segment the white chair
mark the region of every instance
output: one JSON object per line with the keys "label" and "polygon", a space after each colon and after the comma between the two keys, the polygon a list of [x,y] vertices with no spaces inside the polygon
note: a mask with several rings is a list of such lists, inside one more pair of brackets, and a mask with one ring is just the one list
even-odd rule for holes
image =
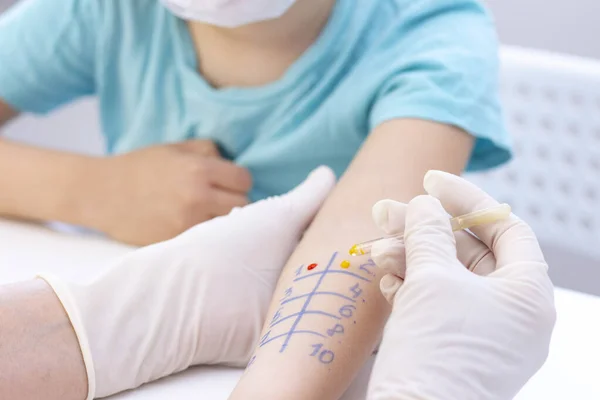
{"label": "white chair", "polygon": [[[502,93],[508,127],[514,139],[515,159],[506,166],[487,173],[466,175],[473,181],[501,200],[511,204],[515,212],[531,224],[540,238],[549,257],[555,260],[558,283],[588,291],[600,292],[600,267],[600,250],[600,62],[591,60],[522,48],[504,47],[502,53]],[[585,273],[576,269],[583,264],[587,265]],[[588,275],[595,272],[598,280]]]}

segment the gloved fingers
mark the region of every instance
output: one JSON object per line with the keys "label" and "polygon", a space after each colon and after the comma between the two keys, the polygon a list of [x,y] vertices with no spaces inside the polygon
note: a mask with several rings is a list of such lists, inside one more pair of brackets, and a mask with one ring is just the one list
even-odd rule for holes
{"label": "gloved fingers", "polygon": [[[512,215],[509,219],[491,224],[475,227],[471,229],[494,253],[497,260],[497,268],[519,261],[532,261],[541,265],[545,264],[544,258],[535,235],[530,227],[516,216]],[[427,193],[439,199],[451,215],[456,216],[495,206],[499,203],[482,190],[473,184],[457,176],[440,171],[429,171],[424,178],[424,186]]]}
{"label": "gloved fingers", "polygon": [[[478,275],[485,276],[494,271],[496,267],[496,260],[490,249],[483,243],[475,237],[467,232],[462,231],[455,233],[457,248],[458,258],[465,267]],[[385,272],[404,279],[406,271],[406,254],[403,240],[390,239],[374,242],[371,252],[371,256],[376,265]],[[393,200],[381,200],[373,206],[372,212],[374,223],[388,235],[403,233],[406,219],[407,205]]]}
{"label": "gloved fingers", "polygon": [[464,231],[455,232],[457,255],[459,260],[465,267],[474,273],[481,276],[486,276],[495,271],[496,269],[496,260],[492,251],[482,242],[479,239],[468,232]]}
{"label": "gloved fingers", "polygon": [[388,275],[383,276],[380,282],[380,289],[383,295],[389,304],[393,305],[396,294],[401,287],[404,281],[403,279],[395,275],[391,274],[386,274]]}
{"label": "gloved fingers", "polygon": [[[406,261],[405,258],[405,250],[403,241],[390,238],[374,243],[371,252],[371,257],[377,266],[387,273],[395,275],[404,278]],[[374,205],[372,209],[372,216],[375,223],[386,235],[391,235],[403,233],[405,225],[405,220],[407,205],[402,203],[391,200],[381,200]]]}
{"label": "gloved fingers", "polygon": [[429,196],[418,196],[409,203],[406,218],[406,226],[404,236],[406,251],[406,277],[409,278],[413,268],[447,268],[458,264],[455,237],[452,231],[448,216],[441,204],[436,198]]}
{"label": "gloved fingers", "polygon": [[[456,243],[458,260],[469,270],[474,273],[481,276],[486,276],[495,271],[496,267],[496,260],[493,253],[485,244],[469,233],[464,231],[454,232]],[[371,249],[371,256],[376,265],[387,274],[391,274],[404,279],[406,272],[406,255],[404,242],[396,239],[389,239],[376,242]]]}
{"label": "gloved fingers", "polygon": [[[529,317],[525,319],[525,323],[528,328],[534,327],[539,332],[551,332],[556,322],[556,308],[554,298],[554,287],[552,282],[546,271],[531,263],[517,263],[497,270],[489,277],[501,279],[505,282],[510,282],[501,293],[512,301],[519,303],[520,313],[526,312]],[[510,300],[505,299],[506,303]]]}
{"label": "gloved fingers", "polygon": [[372,207],[372,216],[373,220],[379,229],[380,229],[387,235],[396,235],[404,232],[405,226],[407,205],[393,200],[386,199],[378,202]]}
{"label": "gloved fingers", "polygon": [[371,249],[371,257],[375,264],[386,273],[395,275],[404,279],[406,270],[406,255],[404,242],[396,239],[391,238],[389,239],[385,239],[374,243]]}
{"label": "gloved fingers", "polygon": [[[454,232],[456,243],[458,260],[469,270],[480,276],[486,276],[495,271],[496,267],[496,260],[492,251],[484,244],[472,235],[464,231]],[[404,241],[393,239],[387,239],[375,243],[372,248],[371,252],[371,256],[377,267],[386,273],[395,275],[404,279],[406,272],[406,255]]]}

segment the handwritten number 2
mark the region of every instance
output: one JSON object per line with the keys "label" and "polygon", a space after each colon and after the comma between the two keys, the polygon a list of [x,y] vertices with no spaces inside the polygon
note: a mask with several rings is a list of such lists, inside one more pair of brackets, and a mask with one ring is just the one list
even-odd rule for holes
{"label": "handwritten number 2", "polygon": [[376,266],[373,260],[371,259],[369,259],[367,263],[360,265],[359,269],[363,271],[372,276],[373,276],[377,275],[368,268],[373,267],[375,267]]}

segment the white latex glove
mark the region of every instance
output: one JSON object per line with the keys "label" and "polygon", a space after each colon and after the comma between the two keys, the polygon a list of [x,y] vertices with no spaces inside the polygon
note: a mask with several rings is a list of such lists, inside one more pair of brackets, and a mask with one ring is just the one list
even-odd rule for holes
{"label": "white latex glove", "polygon": [[[380,249],[373,261],[389,263],[396,257],[396,264],[406,264],[406,277],[403,284],[400,278],[388,274],[381,282],[382,292],[393,299],[393,311],[387,326],[371,378],[368,394],[368,400],[511,400],[546,360],[555,319],[553,287],[547,273],[547,266],[535,236],[529,226],[514,216],[508,220],[472,229],[482,242],[474,239],[466,244],[477,248],[469,250],[459,249],[458,254],[485,254],[489,248],[495,256],[495,270],[485,277],[472,273],[458,259],[455,239],[445,210],[456,216],[499,204],[491,197],[461,178],[433,170],[425,178],[425,188],[430,195],[416,198],[408,206],[405,225],[406,258],[397,258],[398,249],[393,246],[389,255]],[[375,222],[387,229],[403,229],[393,225],[404,220],[404,208],[388,206],[375,207]]]}
{"label": "white latex glove", "polygon": [[234,211],[230,214],[199,225],[171,240],[135,251],[118,261],[103,275],[87,284],[68,283],[47,275],[40,276],[50,284],[63,304],[78,337],[87,370],[89,385],[88,399],[103,397],[129,389],[199,364],[222,364],[241,366],[247,363],[258,341],[272,295],[282,268],[308,225],[335,184],[335,176],[330,169],[323,167],[314,172],[302,185],[286,195],[265,200]]}

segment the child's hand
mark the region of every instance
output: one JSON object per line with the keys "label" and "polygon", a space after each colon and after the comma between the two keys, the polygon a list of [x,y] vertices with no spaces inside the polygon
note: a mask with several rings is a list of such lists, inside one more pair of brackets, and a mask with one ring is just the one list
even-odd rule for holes
{"label": "child's hand", "polygon": [[280,272],[307,227],[334,185],[335,177],[327,167],[316,170],[301,186],[286,195],[269,199],[235,210],[228,216],[217,218],[199,225],[171,240],[132,252],[117,263],[101,277],[86,285],[67,284],[51,277],[43,276],[56,292],[69,316],[78,337],[87,368],[92,395],[104,397],[180,371],[192,365],[217,363],[241,366],[248,361],[257,343]]}
{"label": "child's hand", "polygon": [[83,220],[93,227],[120,241],[137,245],[146,245],[169,239],[197,224],[215,217],[228,214],[232,208],[247,205],[247,194],[251,187],[251,176],[247,170],[221,158],[215,144],[206,140],[195,140],[176,144],[154,146],[129,153],[100,160],[90,177],[89,201],[83,207],[85,213]]}

